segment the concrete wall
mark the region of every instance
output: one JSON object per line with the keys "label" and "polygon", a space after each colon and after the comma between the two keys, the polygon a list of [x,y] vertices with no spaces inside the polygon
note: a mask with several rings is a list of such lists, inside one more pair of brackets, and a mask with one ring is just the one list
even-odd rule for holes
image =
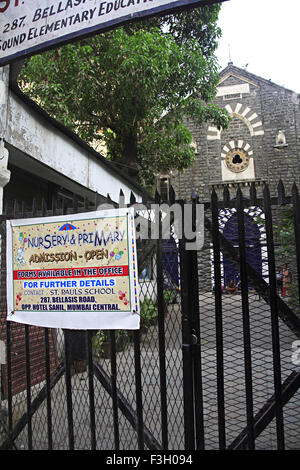
{"label": "concrete wall", "polygon": [[19,151],[69,179],[93,191],[105,196],[109,193],[112,200],[118,200],[120,189],[122,189],[126,199],[128,201],[132,190],[138,200],[140,200],[140,193],[136,190],[118,174],[109,168],[93,150],[81,145],[67,136],[63,132],[51,125],[49,121],[38,115],[17,96],[12,91],[9,95],[8,118],[8,125],[6,138],[6,142]]}

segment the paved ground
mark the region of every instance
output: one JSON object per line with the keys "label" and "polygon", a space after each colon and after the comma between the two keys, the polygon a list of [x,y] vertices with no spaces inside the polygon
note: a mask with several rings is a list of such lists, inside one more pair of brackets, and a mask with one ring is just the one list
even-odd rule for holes
{"label": "paved ground", "polygon": [[[244,427],[246,422],[244,357],[241,300],[239,295],[227,296],[223,298],[224,383],[225,397],[226,440],[229,445]],[[214,298],[209,293],[201,296],[200,303],[202,370],[204,405],[205,444],[207,449],[218,449],[218,418]],[[170,307],[166,322],[166,363],[169,445],[170,449],[184,449],[183,425],[182,359],[181,348],[180,313],[177,304]],[[262,301],[257,301],[253,294],[250,297],[250,310],[254,411],[258,411],[273,393],[273,373],[271,328],[269,307]],[[153,434],[157,440],[161,441],[160,390],[159,363],[157,327],[152,327],[148,334],[143,336],[141,346],[142,378],[144,408],[143,412],[145,425]],[[90,448],[89,405],[88,383],[86,373],[80,373],[72,377],[75,448],[86,449]],[[114,432],[111,399],[99,383],[95,380],[97,449],[114,449]],[[54,449],[68,449],[68,436],[65,385],[63,378],[52,391],[52,414]],[[125,351],[118,354],[118,367],[117,380],[119,389],[131,406],[135,409],[135,385],[133,348],[130,344]],[[284,410],[286,447],[290,449],[300,449],[300,412],[298,404],[300,396],[299,391]],[[297,367],[292,364],[291,357],[292,352],[291,345],[296,338],[280,320],[281,358],[282,376],[283,380]],[[47,440],[46,407],[42,406],[35,415],[33,421],[33,446],[37,449],[47,449]],[[120,412],[119,415],[120,449],[137,449],[137,435]],[[257,449],[276,449],[275,425],[274,420],[256,441]],[[20,395],[14,398],[14,415],[16,421],[22,414],[26,406],[25,396]],[[27,430],[25,429],[16,441],[18,448],[27,448]],[[111,363],[107,360],[102,360],[103,367],[109,372]]]}

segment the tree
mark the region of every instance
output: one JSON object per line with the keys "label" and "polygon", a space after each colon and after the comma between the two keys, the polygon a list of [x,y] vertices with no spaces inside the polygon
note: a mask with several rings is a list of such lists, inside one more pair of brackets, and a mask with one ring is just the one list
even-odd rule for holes
{"label": "tree", "polygon": [[[300,317],[299,288],[299,284],[300,280],[297,279],[296,266],[296,249],[295,230],[294,207],[290,206],[281,207],[273,224],[273,228],[275,239],[275,255],[276,265],[283,268],[284,264],[288,264],[293,272],[293,278],[288,296],[284,298],[290,305],[295,314]],[[264,218],[256,217],[255,222],[265,226],[266,222]]]}
{"label": "tree", "polygon": [[281,208],[279,223],[278,222],[274,224],[274,232],[277,238],[278,242],[275,253],[276,260],[281,260],[283,265],[286,263],[290,266],[292,271],[294,270],[293,277],[288,295],[285,299],[290,305],[296,315],[300,317],[299,280],[297,278],[296,265],[297,267],[296,258],[296,250],[294,208],[295,207],[288,206]]}
{"label": "tree", "polygon": [[176,15],[172,15],[131,24],[33,57],[27,62],[20,76],[21,87],[54,117],[72,129],[88,142],[101,141],[105,143],[109,158],[119,163],[132,174],[137,174],[141,183],[152,184],[155,173],[188,167],[194,160],[194,150],[191,145],[192,135],[184,123],[184,118],[191,118],[200,124],[209,121],[220,127],[226,127],[228,122],[227,112],[212,104],[218,80],[217,64],[214,54],[220,32],[216,24],[220,5],[214,5]]}

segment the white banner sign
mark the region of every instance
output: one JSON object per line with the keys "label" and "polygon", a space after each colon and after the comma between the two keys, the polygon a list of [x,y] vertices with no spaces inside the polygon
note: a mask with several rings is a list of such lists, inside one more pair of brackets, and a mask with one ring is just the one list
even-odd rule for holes
{"label": "white banner sign", "polygon": [[133,209],[119,209],[64,216],[16,220],[7,220],[7,320],[46,327],[80,329],[139,329],[139,302],[134,215]]}
{"label": "white banner sign", "polygon": [[185,8],[199,4],[213,3],[218,0],[91,0],[0,0],[0,65],[4,65],[15,59],[21,58],[59,44],[69,42],[81,36],[86,36],[110,29],[115,26],[137,18],[168,12],[178,8]]}

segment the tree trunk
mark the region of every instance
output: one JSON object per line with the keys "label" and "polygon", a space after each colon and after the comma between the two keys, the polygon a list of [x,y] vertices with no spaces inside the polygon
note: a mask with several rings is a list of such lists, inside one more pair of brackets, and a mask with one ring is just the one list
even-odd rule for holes
{"label": "tree trunk", "polygon": [[122,167],[126,173],[131,177],[135,179],[138,177],[138,173],[139,171],[137,161],[137,135],[134,128],[131,132],[123,137],[124,153],[122,163],[127,166]]}

